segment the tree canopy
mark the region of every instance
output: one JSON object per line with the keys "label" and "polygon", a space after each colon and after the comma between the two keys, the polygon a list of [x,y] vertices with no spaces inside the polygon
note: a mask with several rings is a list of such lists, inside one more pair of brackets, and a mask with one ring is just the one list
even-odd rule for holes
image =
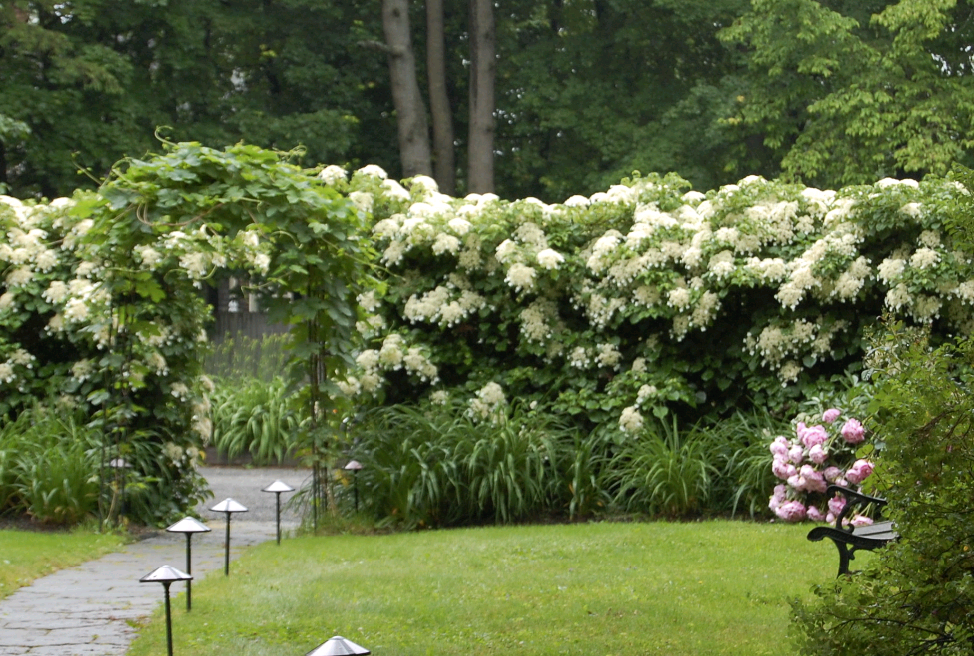
{"label": "tree canopy", "polygon": [[[634,172],[676,172],[699,189],[715,188],[753,173],[827,187],[947,171],[953,161],[966,161],[974,119],[970,51],[972,5],[966,0],[547,0],[540,2],[514,0],[494,8],[493,141],[488,147],[494,159],[493,191],[506,198],[537,197],[549,202],[598,191]],[[232,0],[77,0],[69,4],[34,0],[14,0],[0,5],[0,184],[17,197],[65,195],[78,186],[95,187],[118,159],[157,149],[156,130],[176,141],[195,140],[215,148],[239,142],[288,151],[303,147],[302,164],[379,165],[395,177],[404,177],[396,125],[405,116],[395,104],[381,15],[372,8],[352,1],[268,0],[255,4]],[[433,162],[456,162],[436,179],[455,178],[459,196],[472,189],[466,152],[485,119],[471,92],[473,10],[479,3],[444,0],[439,3],[402,2],[412,30],[413,67],[431,131],[441,131]]]}

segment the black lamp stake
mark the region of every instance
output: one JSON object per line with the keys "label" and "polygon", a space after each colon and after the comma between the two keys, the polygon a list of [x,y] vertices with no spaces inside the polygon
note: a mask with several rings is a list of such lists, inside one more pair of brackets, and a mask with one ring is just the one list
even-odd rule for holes
{"label": "black lamp stake", "polygon": [[293,487],[279,480],[262,489],[263,492],[272,492],[276,494],[276,530],[277,544],[280,545],[281,539],[281,493],[293,491]]}
{"label": "black lamp stake", "polygon": [[192,580],[192,576],[170,566],[162,566],[151,572],[140,579],[140,582],[159,582],[163,584],[165,597],[165,608],[167,643],[168,656],[173,656],[173,646],[171,620],[170,593],[170,585],[176,581],[188,581]]}
{"label": "black lamp stake", "polygon": [[[194,533],[203,532],[209,532],[211,529],[192,517],[187,517],[165,529],[169,532],[182,533],[186,534],[186,572],[191,574],[191,538]],[[191,580],[187,580],[187,612],[191,611]]]}
{"label": "black lamp stake", "polygon": [[231,515],[236,512],[247,512],[247,508],[231,498],[227,498],[209,510],[216,512],[222,512],[226,514],[225,554],[225,576],[229,576],[230,546],[230,529]]}
{"label": "black lamp stake", "polygon": [[357,513],[359,509],[359,494],[357,478],[357,474],[364,466],[356,460],[351,460],[342,468],[352,473],[354,490],[355,510]]}

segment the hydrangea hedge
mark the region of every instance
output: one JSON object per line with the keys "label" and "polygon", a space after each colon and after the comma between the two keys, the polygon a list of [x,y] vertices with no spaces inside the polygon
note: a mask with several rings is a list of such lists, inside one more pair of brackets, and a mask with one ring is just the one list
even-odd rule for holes
{"label": "hydrangea hedge", "polygon": [[330,449],[328,422],[368,403],[463,402],[472,417],[488,420],[516,400],[530,408],[573,418],[582,431],[600,427],[620,439],[641,434],[653,416],[713,417],[752,405],[791,417],[789,404],[851,380],[862,365],[862,330],[887,312],[945,333],[970,333],[974,300],[974,269],[968,256],[955,249],[944,227],[966,200],[964,187],[950,180],[884,180],[872,185],[826,192],[752,177],[703,195],[675,175],[636,177],[596,195],[549,206],[533,198],[507,202],[489,194],[450,198],[423,176],[398,183],[372,165],[350,174],[334,165],[318,172],[298,169],[277,153],[239,145],[220,152],[193,144],[170,144],[162,157],[122,163],[100,191],[40,204],[0,198],[0,413],[12,415],[36,399],[82,408],[120,456],[138,456],[144,482],[156,491],[155,519],[186,506],[199,490],[194,468],[209,428],[207,383],[200,366],[209,311],[199,290],[206,280],[229,272],[248,279],[277,319],[293,324],[292,343],[306,383],[303,439],[314,448]]}
{"label": "hydrangea hedge", "polygon": [[367,346],[358,356],[358,371],[339,384],[352,399],[381,402],[466,400],[470,414],[485,418],[514,400],[575,418],[584,427],[602,426],[623,438],[638,434],[648,420],[676,409],[683,417],[718,416],[733,408],[757,406],[792,417],[789,405],[801,398],[833,391],[837,383],[853,381],[862,364],[862,330],[887,313],[949,333],[969,334],[974,316],[974,269],[969,255],[954,249],[944,225],[960,208],[965,187],[949,179],[893,180],[829,191],[751,177],[703,195],[675,175],[635,177],[602,193],[550,205],[531,198],[507,202],[489,194],[456,199],[440,194],[430,178],[417,177],[399,184],[374,167],[348,181],[343,170],[330,166],[321,177],[374,214],[373,236],[386,283],[358,298],[366,315],[358,326]]}

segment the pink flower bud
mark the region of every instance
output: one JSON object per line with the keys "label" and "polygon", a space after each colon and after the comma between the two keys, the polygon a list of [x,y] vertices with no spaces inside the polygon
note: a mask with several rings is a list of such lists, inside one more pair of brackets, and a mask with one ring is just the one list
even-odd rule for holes
{"label": "pink flower bud", "polygon": [[830,408],[823,413],[823,421],[830,424],[834,422],[841,415],[841,411],[835,408]]}

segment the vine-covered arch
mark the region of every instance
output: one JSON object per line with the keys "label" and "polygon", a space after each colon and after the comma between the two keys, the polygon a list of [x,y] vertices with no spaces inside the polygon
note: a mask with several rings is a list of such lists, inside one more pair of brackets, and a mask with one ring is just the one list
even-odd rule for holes
{"label": "vine-covered arch", "polygon": [[121,161],[98,191],[44,205],[26,205],[10,198],[0,205],[0,217],[15,246],[3,255],[6,275],[0,322],[7,328],[3,351],[18,354],[5,383],[18,391],[4,395],[0,412],[14,414],[37,398],[68,397],[106,437],[101,465],[118,456],[133,464],[133,484],[155,491],[152,503],[135,510],[141,520],[158,522],[193,505],[204,489],[196,470],[209,431],[208,381],[203,374],[206,326],[212,315],[200,288],[222,276],[245,275],[262,298],[273,320],[290,325],[295,376],[305,377],[306,439],[316,446],[325,438],[324,417],[331,416],[329,387],[352,360],[358,296],[369,283],[371,258],[364,240],[367,211],[323,180],[289,162],[289,155],[240,144],[220,151],[194,143],[165,144],[163,155]]}

